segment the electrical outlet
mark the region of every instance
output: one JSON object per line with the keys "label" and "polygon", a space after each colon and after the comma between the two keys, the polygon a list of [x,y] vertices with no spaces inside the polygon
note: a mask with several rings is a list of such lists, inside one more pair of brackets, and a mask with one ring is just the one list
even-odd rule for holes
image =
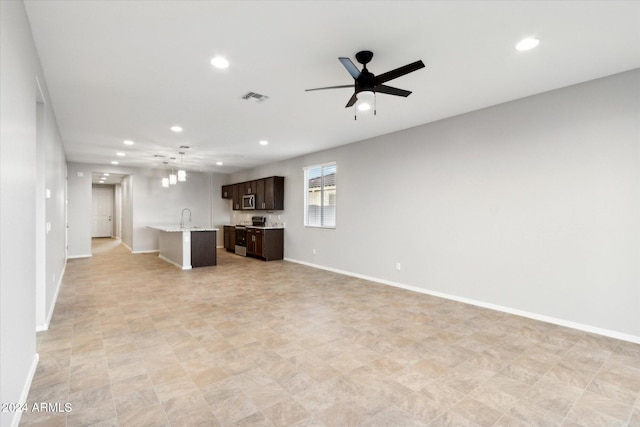
{"label": "electrical outlet", "polygon": [[399,271],[401,270],[401,264],[402,263],[398,262],[396,264],[396,270]]}
{"label": "electrical outlet", "polygon": [[316,248],[312,249],[312,254],[315,255],[316,255],[316,249],[314,249]]}

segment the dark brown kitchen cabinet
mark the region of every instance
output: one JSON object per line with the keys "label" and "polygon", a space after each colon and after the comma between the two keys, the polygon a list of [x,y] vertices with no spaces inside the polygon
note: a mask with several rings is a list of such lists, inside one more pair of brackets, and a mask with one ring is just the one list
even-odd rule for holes
{"label": "dark brown kitchen cabinet", "polygon": [[222,186],[222,198],[233,198],[233,210],[242,210],[242,196],[251,194],[255,194],[255,210],[284,210],[284,177],[278,176],[273,176],[251,181]]}
{"label": "dark brown kitchen cabinet", "polygon": [[247,254],[251,256],[262,257],[263,247],[263,230],[259,229],[247,228]]}
{"label": "dark brown kitchen cabinet", "polygon": [[207,266],[212,266],[216,265],[216,231],[197,231],[199,232],[191,231],[191,264],[192,268]]}
{"label": "dark brown kitchen cabinet", "polygon": [[247,194],[256,194],[257,179],[253,181],[247,182],[247,189],[246,187]]}
{"label": "dark brown kitchen cabinet", "polygon": [[284,210],[284,177],[274,176],[272,177],[264,178],[264,201],[262,205],[258,205],[259,208],[266,210]]}
{"label": "dark brown kitchen cabinet", "polygon": [[235,252],[235,227],[233,226],[224,226],[224,248],[229,252]]}
{"label": "dark brown kitchen cabinet", "polygon": [[242,194],[241,193],[240,184],[233,184],[232,188],[233,210],[240,210],[241,208]]}
{"label": "dark brown kitchen cabinet", "polygon": [[222,198],[225,199],[233,199],[233,185],[226,185],[222,186]]}
{"label": "dark brown kitchen cabinet", "polygon": [[262,179],[254,181],[255,193],[255,205],[257,209],[263,209],[265,196],[265,190],[264,179]]}
{"label": "dark brown kitchen cabinet", "polygon": [[247,255],[265,260],[265,261],[278,260],[283,260],[284,236],[284,229],[261,229],[247,228]]}

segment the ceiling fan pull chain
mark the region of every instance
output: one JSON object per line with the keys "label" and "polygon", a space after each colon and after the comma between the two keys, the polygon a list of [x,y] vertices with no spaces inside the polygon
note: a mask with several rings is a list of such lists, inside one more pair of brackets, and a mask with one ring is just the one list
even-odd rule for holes
{"label": "ceiling fan pull chain", "polygon": [[377,112],[377,94],[374,90],[374,116],[376,116]]}

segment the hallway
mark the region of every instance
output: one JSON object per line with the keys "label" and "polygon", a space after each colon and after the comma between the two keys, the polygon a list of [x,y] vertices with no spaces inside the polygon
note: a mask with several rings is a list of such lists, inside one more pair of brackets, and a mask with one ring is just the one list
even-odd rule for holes
{"label": "hallway", "polygon": [[71,404],[71,412],[24,412],[21,426],[184,426],[188,425],[353,426],[464,425],[468,426],[567,425],[640,425],[640,345],[621,341],[320,270],[285,261],[267,262],[239,257],[218,249],[218,266],[183,271],[157,258],[157,254],[133,254],[112,239],[93,239],[93,258],[69,260],[49,331],[38,333],[39,364],[28,399],[29,405],[40,402]]}

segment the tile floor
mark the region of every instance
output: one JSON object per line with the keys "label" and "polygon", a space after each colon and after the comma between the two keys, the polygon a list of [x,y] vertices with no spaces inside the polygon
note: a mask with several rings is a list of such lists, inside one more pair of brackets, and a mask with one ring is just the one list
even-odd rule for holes
{"label": "tile floor", "polygon": [[158,259],[154,253],[133,255],[111,239],[96,239],[93,258],[70,260],[49,330],[38,335],[40,362],[28,400],[30,405],[40,402],[71,404],[71,412],[25,412],[21,426],[497,426],[640,426],[640,345],[625,342],[382,285],[282,261],[267,263],[218,251],[218,266],[183,271]]}

